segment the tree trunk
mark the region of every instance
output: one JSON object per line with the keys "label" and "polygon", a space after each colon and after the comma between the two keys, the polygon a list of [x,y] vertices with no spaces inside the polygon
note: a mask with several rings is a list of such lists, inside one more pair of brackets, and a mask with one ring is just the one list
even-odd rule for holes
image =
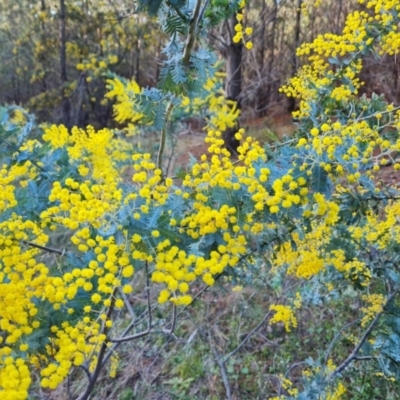
{"label": "tree trunk", "polygon": [[[47,82],[46,78],[47,78],[45,57],[41,56],[42,67],[45,72],[42,78],[41,79],[41,91],[42,93],[47,91]],[[42,43],[45,47],[46,37],[46,30],[45,23],[44,19],[42,19],[41,26],[41,37]],[[46,11],[46,5],[45,0],[41,0],[41,11],[44,12]]]}
{"label": "tree trunk", "polygon": [[156,60],[156,66],[155,79],[155,83],[158,83],[160,78],[161,68],[160,70],[161,60],[161,56],[162,42],[161,37],[160,37],[158,42]]}
{"label": "tree trunk", "polygon": [[86,73],[81,73],[81,75],[79,76],[76,90],[77,98],[74,102],[75,106],[73,110],[70,111],[71,117],[70,117],[73,126],[77,126],[82,127],[84,126],[84,118],[83,111],[82,107],[85,96],[86,89]]}
{"label": "tree trunk", "polygon": [[61,98],[62,102],[61,107],[61,120],[64,125],[70,128],[70,103],[68,98],[66,95],[67,73],[66,56],[66,17],[65,0],[60,0],[59,28],[60,52],[60,67],[61,89]]}
{"label": "tree trunk", "polygon": [[341,31],[341,24],[342,26],[341,16],[342,12],[343,4],[342,0],[339,0],[338,3],[338,9],[336,22],[335,33],[339,35]]}
{"label": "tree trunk", "polygon": [[[242,42],[234,43],[232,39],[234,31],[234,27],[237,23],[235,14],[227,22],[230,34],[229,43],[231,43],[227,46],[225,54],[226,58],[226,79],[225,86],[226,96],[228,100],[232,100],[236,102],[239,110],[241,107],[241,101],[242,79],[241,70],[243,46]],[[235,127],[227,129],[224,133],[223,137],[225,142],[225,146],[232,154],[236,154],[240,143],[234,136],[239,128],[238,123]]]}
{"label": "tree trunk", "polygon": [[[301,8],[303,1],[304,0],[298,0],[297,8],[296,13],[296,20],[293,49],[292,57],[292,61],[291,76],[294,76],[297,71],[298,67],[298,59],[296,55],[296,51],[298,46],[299,46],[299,42],[301,30]],[[288,111],[292,113],[295,109],[296,105],[296,100],[294,97],[290,97],[289,100]]]}
{"label": "tree trunk", "polygon": [[274,4],[272,14],[272,24],[269,43],[267,45],[270,51],[269,54],[269,59],[267,67],[267,71],[265,73],[267,80],[268,78],[267,84],[265,89],[263,88],[265,100],[263,107],[260,111],[260,117],[267,115],[268,104],[273,100],[272,96],[273,97],[276,91],[276,87],[277,83],[274,72],[275,66],[275,56],[276,38],[278,35],[277,30],[278,14],[279,0],[274,0]]}
{"label": "tree trunk", "polygon": [[136,51],[135,60],[135,80],[139,85],[140,71],[140,60],[141,46],[141,42],[140,33],[139,36],[136,42],[136,46],[135,53]]}
{"label": "tree trunk", "polygon": [[[264,65],[266,42],[265,38],[265,34],[266,28],[265,23],[262,23],[260,31],[260,39],[257,54],[257,68],[259,69],[261,76],[265,76],[267,77],[270,71],[264,71]],[[256,110],[255,110],[257,117],[263,117],[266,113],[267,106],[268,100],[268,92],[262,83],[258,88],[256,94]],[[266,6],[265,0],[262,0],[261,16],[265,14]]]}

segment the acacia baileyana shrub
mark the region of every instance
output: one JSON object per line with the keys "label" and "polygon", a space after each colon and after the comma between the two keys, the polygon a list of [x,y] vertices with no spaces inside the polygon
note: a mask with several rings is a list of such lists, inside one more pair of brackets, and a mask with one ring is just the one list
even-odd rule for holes
{"label": "acacia baileyana shrub", "polygon": [[[397,105],[387,104],[382,96],[357,96],[362,84],[357,77],[362,67],[362,58],[371,53],[396,55],[400,48],[398,28],[400,7],[396,1],[383,0],[366,2],[365,11],[351,12],[341,35],[326,35],[299,47],[298,56],[308,55],[308,62],[282,90],[300,99],[296,139],[265,150],[240,128],[235,137],[241,142],[236,160],[224,147],[221,130],[234,126],[239,114],[232,103],[226,103],[212,80],[194,96],[177,91],[172,94],[140,89],[137,85],[114,77],[107,97],[115,99],[116,118],[140,129],[140,122],[148,126],[160,116],[149,112],[156,99],[164,112],[163,136],[169,123],[196,109],[207,107],[212,118],[207,137],[208,153],[193,161],[181,179],[164,175],[161,145],[157,157],[139,152],[125,137],[110,129],[72,128],[69,132],[64,126],[36,127],[32,116],[17,107],[2,108],[0,118],[0,380],[1,399],[27,399],[34,370],[39,371],[41,387],[55,390],[76,367],[85,370],[89,384],[78,399],[87,399],[106,361],[116,354],[117,345],[153,332],[149,294],[148,325],[143,331],[131,334],[118,328],[119,311],[130,307],[128,297],[136,288],[133,283],[136,273],[144,273],[146,291],[156,291],[161,310],[190,306],[194,298],[193,288],[213,286],[225,277],[249,285],[258,273],[296,281],[296,291],[279,297],[281,301],[270,305],[270,324],[282,323],[287,331],[295,334],[299,313],[323,297],[327,308],[350,293],[362,303],[349,356],[335,365],[332,360],[316,360],[295,383],[282,377],[283,393],[274,398],[340,398],[346,394],[346,381],[338,381],[360,356],[379,367],[386,378],[397,380],[400,349],[400,311],[398,306],[400,237],[398,190],[376,186],[373,173],[390,162],[398,171],[397,155],[400,150],[400,111]],[[62,246],[55,246],[55,237],[63,237]]]}

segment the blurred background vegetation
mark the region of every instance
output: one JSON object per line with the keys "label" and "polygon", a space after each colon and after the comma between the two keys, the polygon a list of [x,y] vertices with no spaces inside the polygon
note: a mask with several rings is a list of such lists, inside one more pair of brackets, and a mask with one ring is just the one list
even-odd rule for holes
{"label": "blurred background vegetation", "polygon": [[[0,104],[20,104],[35,114],[39,121],[62,123],[67,126],[92,124],[96,127],[110,126],[112,122],[112,106],[108,100],[104,99],[105,85],[104,73],[111,72],[137,81],[141,87],[151,87],[157,85],[162,57],[162,50],[167,40],[156,22],[156,18],[135,10],[133,2],[126,0],[35,0],[0,0]],[[313,41],[319,34],[327,32],[336,33],[341,31],[345,17],[350,9],[363,7],[354,0],[328,0],[315,8],[309,0],[252,0],[246,7],[243,24],[254,29],[250,39],[255,44],[252,51],[241,51],[242,44],[235,45],[232,41],[233,32],[228,21],[208,33],[208,39],[218,51],[219,59],[225,63],[227,75],[225,84],[227,96],[237,101],[242,109],[242,123],[256,124],[267,117],[277,120],[295,109],[295,102],[278,92],[278,88],[307,60],[296,58],[295,49],[300,43]],[[366,61],[362,78],[366,83],[365,90],[385,93],[389,101],[398,101],[399,61],[392,57],[379,60],[369,57]],[[234,80],[241,89],[232,94],[229,88]],[[224,8],[226,0],[211,0]]]}

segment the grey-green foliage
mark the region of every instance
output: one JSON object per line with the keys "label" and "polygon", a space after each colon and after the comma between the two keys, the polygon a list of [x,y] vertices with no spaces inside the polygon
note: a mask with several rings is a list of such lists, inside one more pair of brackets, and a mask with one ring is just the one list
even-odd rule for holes
{"label": "grey-green foliage", "polygon": [[[158,16],[161,29],[168,35],[168,42],[162,50],[163,56],[161,66],[160,77],[157,88],[145,89],[142,94],[140,103],[146,119],[144,123],[155,122],[154,126],[157,130],[161,129],[165,114],[167,103],[176,96],[184,95],[190,98],[205,96],[206,92],[203,87],[207,80],[214,75],[214,67],[217,60],[216,54],[209,47],[205,38],[210,29],[234,13],[238,8],[238,0],[226,1],[222,7],[220,2],[216,1],[200,0],[200,11],[195,20],[195,9],[198,1],[192,0],[159,0],[155,1],[139,0],[139,6]],[[195,43],[192,49],[189,44],[193,39]],[[184,54],[189,54],[189,58],[184,61]]]}

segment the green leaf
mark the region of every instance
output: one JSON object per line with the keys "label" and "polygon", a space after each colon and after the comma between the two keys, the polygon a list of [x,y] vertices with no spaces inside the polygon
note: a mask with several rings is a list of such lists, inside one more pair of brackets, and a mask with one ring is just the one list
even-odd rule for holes
{"label": "green leaf", "polygon": [[167,19],[164,25],[164,30],[167,34],[172,35],[178,34],[185,35],[187,31],[187,26],[185,22],[177,15],[172,15],[171,17],[167,18]]}
{"label": "green leaf", "polygon": [[316,164],[312,169],[311,179],[310,182],[311,188],[314,193],[318,193],[325,194],[326,198],[330,198],[332,193],[331,183],[328,177],[327,171],[323,168]]}

